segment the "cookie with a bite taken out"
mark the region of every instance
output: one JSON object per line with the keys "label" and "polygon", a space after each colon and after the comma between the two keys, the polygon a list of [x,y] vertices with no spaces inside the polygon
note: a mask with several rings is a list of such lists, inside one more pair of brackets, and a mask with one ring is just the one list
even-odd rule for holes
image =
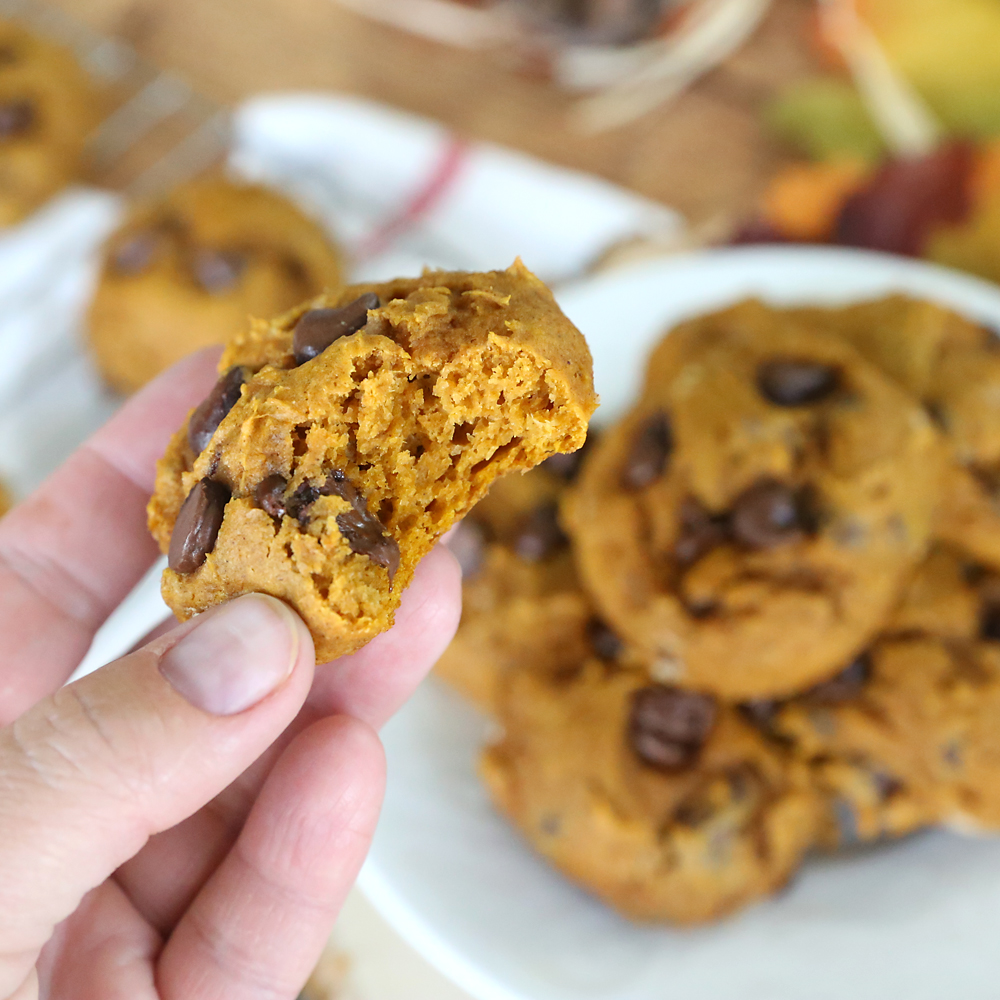
{"label": "cookie with a bite taken out", "polygon": [[222,359],[220,383],[174,437],[160,463],[149,515],[151,529],[170,559],[161,588],[168,604],[182,619],[246,592],[265,592],[291,603],[309,625],[320,661],[351,652],[388,627],[420,557],[483,496],[497,475],[528,469],[556,453],[579,449],[595,406],[590,353],[581,334],[560,311],[547,287],[518,262],[507,270],[480,274],[427,272],[421,278],[350,287],[309,302],[270,323],[260,321],[231,341]]}

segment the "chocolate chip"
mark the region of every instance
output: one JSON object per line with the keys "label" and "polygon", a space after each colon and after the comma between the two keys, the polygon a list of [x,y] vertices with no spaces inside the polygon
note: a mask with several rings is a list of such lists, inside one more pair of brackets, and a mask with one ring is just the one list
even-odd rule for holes
{"label": "chocolate chip", "polygon": [[223,520],[225,508],[231,493],[222,483],[211,480],[205,477],[195,485],[180,508],[170,540],[168,563],[170,569],[182,574],[192,573],[203,564],[207,556],[214,548]]}
{"label": "chocolate chip", "polygon": [[982,639],[989,641],[1000,641],[1000,605],[996,604],[984,604],[980,611],[980,635]]}
{"label": "chocolate chip", "polygon": [[674,556],[682,566],[690,566],[712,549],[724,543],[729,538],[729,527],[728,518],[724,515],[712,515],[695,497],[687,497],[679,506],[679,532],[674,544]]}
{"label": "chocolate chip", "polygon": [[541,466],[549,473],[568,482],[576,478],[581,462],[581,449],[571,453],[557,453],[542,462]]}
{"label": "chocolate chip", "polygon": [[287,481],[284,476],[276,473],[267,476],[260,482],[254,492],[254,500],[256,505],[272,517],[279,519],[285,515],[287,507],[284,495],[287,488]]}
{"label": "chocolate chip", "polygon": [[366,556],[387,570],[391,585],[400,563],[400,551],[397,543],[385,530],[381,522],[368,511],[365,498],[347,478],[343,471],[338,469],[333,471],[320,488],[303,484],[292,496],[288,511],[302,523],[308,520],[308,507],[320,496],[333,495],[345,500],[352,506],[352,510],[336,515],[336,522],[343,536],[354,553]]}
{"label": "chocolate chip", "polygon": [[900,793],[904,788],[904,783],[894,776],[879,770],[872,770],[872,778],[877,792],[882,801],[885,801]]}
{"label": "chocolate chip", "polygon": [[33,106],[29,101],[23,100],[0,104],[0,138],[5,138],[22,134],[32,127],[35,120],[35,114]]}
{"label": "chocolate chip", "polygon": [[307,524],[309,519],[309,507],[324,493],[321,489],[308,483],[302,483],[286,502],[286,513],[290,516],[295,518],[303,525]]}
{"label": "chocolate chip", "polygon": [[646,488],[662,475],[673,446],[672,433],[668,416],[663,411],[658,411],[647,418],[636,430],[622,476],[624,489],[635,491]]}
{"label": "chocolate chip", "polygon": [[207,248],[200,248],[194,251],[191,262],[191,268],[196,280],[207,293],[220,294],[230,291],[239,283],[247,263],[246,255],[233,251],[224,251]]}
{"label": "chocolate chip", "polygon": [[526,518],[514,542],[514,550],[519,557],[528,561],[537,562],[546,558],[559,549],[567,544],[567,539],[558,522],[558,505],[552,501],[539,505]]}
{"label": "chocolate chip", "polygon": [[629,741],[634,752],[646,763],[662,769],[673,770],[685,768],[694,763],[716,720],[717,708],[714,699],[705,695],[653,683],[633,693],[628,725]]}
{"label": "chocolate chip", "polygon": [[386,533],[380,522],[365,511],[354,509],[337,515],[336,520],[338,527],[354,553],[366,556],[386,569],[391,584],[400,562],[400,552],[397,542]]}
{"label": "chocolate chip", "polygon": [[447,547],[456,558],[461,568],[463,579],[470,579],[478,573],[482,566],[486,541],[484,529],[481,525],[474,521],[466,519],[457,524],[447,541]]}
{"label": "chocolate chip", "polygon": [[827,704],[836,704],[854,699],[860,694],[871,675],[871,663],[868,654],[862,654],[837,675],[810,688],[805,694],[811,701]]}
{"label": "chocolate chip", "polygon": [[295,326],[293,336],[293,352],[297,364],[302,364],[317,356],[338,339],[355,333],[366,325],[368,310],[379,308],[380,302],[378,295],[374,293],[367,293],[341,307],[312,309],[302,315]]}
{"label": "chocolate chip", "polygon": [[595,440],[595,433],[591,430],[581,448],[573,452],[554,454],[541,463],[542,467],[552,475],[567,482],[573,482],[579,473],[586,455],[591,449]]}
{"label": "chocolate chip", "polygon": [[193,413],[188,424],[188,442],[195,456],[200,454],[204,449],[225,417],[240,398],[242,386],[249,376],[249,370],[241,366],[233,366],[217,382],[209,394]]}
{"label": "chocolate chip", "polygon": [[606,624],[598,618],[591,618],[587,625],[587,635],[591,646],[601,659],[609,661],[615,661],[624,648],[624,644],[617,634]]}
{"label": "chocolate chip", "polygon": [[746,546],[756,549],[767,549],[799,541],[803,538],[811,520],[802,508],[801,498],[790,487],[775,480],[762,479],[742,493],[734,502],[731,514],[731,526],[734,537]]}
{"label": "chocolate chip", "polygon": [[111,265],[117,273],[128,276],[136,275],[146,270],[154,260],[161,245],[161,235],[155,231],[145,230],[133,234],[117,245],[111,255]]}
{"label": "chocolate chip", "polygon": [[765,733],[770,733],[781,704],[778,700],[761,698],[744,702],[738,705],[738,709],[747,721]]}
{"label": "chocolate chip", "polygon": [[839,369],[833,366],[802,359],[776,358],[762,363],[757,369],[757,384],[762,395],[773,404],[785,407],[795,407],[816,403],[830,395],[838,386],[840,379]]}
{"label": "chocolate chip", "polygon": [[357,509],[359,508],[366,509],[364,501],[356,488],[347,478],[343,471],[338,469],[333,471],[328,477],[321,491],[325,495],[335,495],[348,502]]}
{"label": "chocolate chip", "polygon": [[19,54],[13,45],[8,44],[4,44],[0,46],[0,67],[12,65],[19,61]]}

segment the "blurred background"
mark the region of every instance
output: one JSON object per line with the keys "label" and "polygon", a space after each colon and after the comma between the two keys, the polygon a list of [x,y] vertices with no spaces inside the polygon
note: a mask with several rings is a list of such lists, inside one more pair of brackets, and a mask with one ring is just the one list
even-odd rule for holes
{"label": "blurred background", "polygon": [[[121,286],[154,266],[161,240],[174,240],[204,299],[176,306],[206,316],[204,340],[223,339],[234,315],[285,308],[330,274],[383,278],[427,263],[469,268],[505,266],[516,253],[556,284],[642,259],[717,244],[814,242],[853,245],[930,259],[1000,282],[1000,2],[993,0],[199,0],[2,0],[0,18],[73,53],[94,91],[30,153],[33,178],[47,157],[60,166],[38,191],[23,186],[3,209],[8,226],[0,238],[0,335],[16,360],[0,381],[0,474],[15,497],[27,491],[131,390],[172,359],[159,357],[151,367],[109,360],[106,343],[180,279],[165,271],[134,294]],[[463,996],[392,933],[359,894],[354,894],[307,996],[312,1000],[449,1000]],[[260,182],[288,197],[308,221],[271,218],[262,206],[246,210],[256,227],[234,236],[175,193],[177,186],[224,166],[243,183]],[[20,137],[35,113],[13,90],[30,84],[40,107],[62,105],[39,84],[9,82],[0,47],[0,134]],[[0,181],[30,169],[0,149]],[[280,245],[283,271],[271,271],[262,247]],[[51,291],[44,304],[32,293],[42,284]],[[313,248],[318,227],[327,249]]]}

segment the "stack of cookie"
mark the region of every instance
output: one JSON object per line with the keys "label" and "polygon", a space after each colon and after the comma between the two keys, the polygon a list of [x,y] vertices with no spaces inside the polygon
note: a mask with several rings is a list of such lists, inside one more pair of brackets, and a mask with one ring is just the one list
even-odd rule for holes
{"label": "stack of cookie", "polygon": [[563,455],[516,481],[499,481],[451,541],[465,572],[463,625],[437,672],[497,717],[504,736],[484,753],[481,771],[495,802],[536,848],[566,874],[630,917],[688,923],[714,919],[784,886],[813,848],[840,849],[942,824],[961,829],[1000,830],[1000,351],[994,334],[935,305],[895,297],[843,309],[773,310],[753,301],[681,325],[656,347],[636,407],[571,460]]}

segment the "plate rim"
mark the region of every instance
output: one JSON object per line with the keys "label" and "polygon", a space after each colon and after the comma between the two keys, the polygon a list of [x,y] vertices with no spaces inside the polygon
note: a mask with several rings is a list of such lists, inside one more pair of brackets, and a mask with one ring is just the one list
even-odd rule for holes
{"label": "plate rim", "polygon": [[[743,266],[752,272],[772,265],[775,269],[828,263],[838,269],[869,266],[880,279],[875,283],[891,286],[896,278],[912,287],[900,291],[945,304],[977,322],[1000,323],[1000,286],[985,279],[924,260],[850,248],[803,245],[759,245],[696,250],[627,265],[589,277],[561,284],[554,290],[557,301],[577,295],[597,294],[629,282],[654,280],[663,274],[720,267],[730,282]],[[396,886],[390,873],[380,867],[377,848],[373,846],[358,876],[357,886],[380,915],[412,948],[454,984],[478,1000],[533,1000],[537,998],[503,983],[449,941],[446,934],[420,913],[419,906]],[[835,284],[831,284],[831,296],[805,293],[800,301],[852,301],[851,293],[838,292]],[[732,297],[723,289],[716,304],[701,312],[723,307],[748,295],[737,287]],[[925,278],[929,287],[918,291],[911,286]],[[864,291],[853,297],[856,302],[872,296]],[[992,316],[977,315],[981,303]],[[766,301],[771,294],[762,290],[756,293]],[[792,293],[790,302],[800,298]],[[889,290],[873,294],[892,294]],[[859,274],[854,283],[862,283]]]}

